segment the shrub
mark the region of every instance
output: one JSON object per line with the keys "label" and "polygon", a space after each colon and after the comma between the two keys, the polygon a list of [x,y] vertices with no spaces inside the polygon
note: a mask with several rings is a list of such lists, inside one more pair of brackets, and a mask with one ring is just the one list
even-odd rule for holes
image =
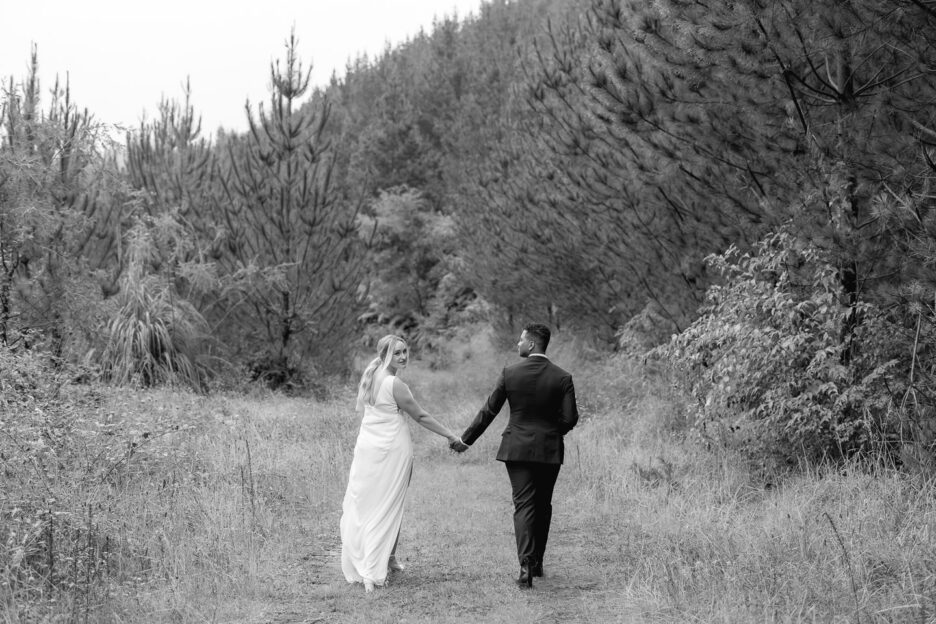
{"label": "shrub", "polygon": [[850,304],[843,299],[839,272],[825,252],[781,230],[763,239],[749,255],[732,246],[725,254],[709,256],[707,263],[726,278],[725,283],[712,287],[699,317],[690,327],[656,350],[674,369],[698,401],[696,431],[703,432],[722,425],[737,439],[744,441],[752,452],[776,452],[788,459],[798,455],[810,458],[847,455],[892,437],[897,426],[893,397],[905,385],[901,377],[902,342],[894,339],[900,329],[878,308],[867,301]]}

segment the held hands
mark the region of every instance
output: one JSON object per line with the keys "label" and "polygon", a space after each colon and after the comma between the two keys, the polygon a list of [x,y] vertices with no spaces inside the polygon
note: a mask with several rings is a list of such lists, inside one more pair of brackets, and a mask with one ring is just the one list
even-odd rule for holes
{"label": "held hands", "polygon": [[449,449],[457,453],[461,453],[467,450],[470,447],[462,441],[459,437],[454,437],[450,440],[449,445]]}

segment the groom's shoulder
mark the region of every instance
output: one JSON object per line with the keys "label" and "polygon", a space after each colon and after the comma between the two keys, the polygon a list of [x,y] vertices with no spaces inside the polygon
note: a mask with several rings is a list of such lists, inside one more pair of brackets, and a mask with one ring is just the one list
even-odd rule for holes
{"label": "groom's shoulder", "polygon": [[552,374],[564,376],[571,376],[568,372],[556,364],[551,359],[536,357],[529,357],[509,365],[504,368],[505,374],[529,370],[540,371],[547,370]]}
{"label": "groom's shoulder", "polygon": [[504,373],[507,374],[518,371],[519,370],[523,370],[529,363],[527,359],[522,359],[520,361],[505,365],[503,369]]}
{"label": "groom's shoulder", "polygon": [[505,377],[518,374],[522,375],[529,372],[532,368],[536,367],[536,363],[529,358],[525,358],[507,365],[503,369],[503,373]]}
{"label": "groom's shoulder", "polygon": [[571,377],[571,373],[570,373],[561,367],[550,360],[549,363],[549,367],[555,375],[563,377]]}

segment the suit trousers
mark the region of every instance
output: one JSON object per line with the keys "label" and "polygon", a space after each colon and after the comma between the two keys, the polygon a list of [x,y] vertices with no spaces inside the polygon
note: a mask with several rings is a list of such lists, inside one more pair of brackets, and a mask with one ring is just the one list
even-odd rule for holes
{"label": "suit trousers", "polygon": [[518,558],[521,565],[542,563],[548,537],[552,512],[551,498],[561,465],[536,462],[505,461],[512,488],[514,507],[514,521]]}

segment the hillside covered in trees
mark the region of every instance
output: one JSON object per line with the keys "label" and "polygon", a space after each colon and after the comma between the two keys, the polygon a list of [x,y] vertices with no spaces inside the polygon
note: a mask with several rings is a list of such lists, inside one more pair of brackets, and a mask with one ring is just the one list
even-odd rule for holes
{"label": "hillside covered in trees", "polygon": [[[121,139],[73,99],[68,81],[40,86],[41,41],[27,74],[0,80],[0,621],[359,621],[363,618],[454,619],[597,621],[634,615],[635,621],[927,621],[936,610],[934,501],[936,442],[936,0],[489,0],[473,16],[445,18],[374,58],[358,58],[326,85],[312,86],[302,40],[285,32],[286,54],[271,65],[269,98],[244,104],[250,130],[205,136],[188,88]],[[405,528],[428,538],[400,584],[363,603],[333,569],[341,493],[353,449],[355,360],[385,332],[403,334],[416,354],[410,382],[451,425],[473,411],[522,323],[549,322],[557,338],[550,350],[574,375],[582,419],[570,439],[563,496],[574,521],[538,594],[506,592],[496,567],[503,527],[492,520],[503,503],[482,448],[464,461],[418,443],[417,503],[430,510]]]}
{"label": "hillside covered in trees", "polygon": [[257,379],[275,388],[302,391],[318,376],[346,372],[362,336],[388,330],[404,332],[428,354],[473,322],[487,322],[510,331],[527,319],[541,319],[599,348],[651,355],[699,402],[699,422],[738,424],[769,447],[844,454],[905,440],[933,442],[934,184],[936,173],[936,5],[931,0],[651,3],[604,0],[494,0],[467,18],[446,17],[376,58],[359,58],[323,88],[311,87],[301,41],[288,35],[287,54],[272,66],[270,99],[246,105],[250,131],[202,136],[196,105],[186,95],[159,103],[159,114],[115,144],[62,83],[50,90],[37,82],[38,48],[30,75],[4,78],[0,127],[0,344],[10,352],[41,352],[82,379],[146,385],[183,382],[204,390]]}

